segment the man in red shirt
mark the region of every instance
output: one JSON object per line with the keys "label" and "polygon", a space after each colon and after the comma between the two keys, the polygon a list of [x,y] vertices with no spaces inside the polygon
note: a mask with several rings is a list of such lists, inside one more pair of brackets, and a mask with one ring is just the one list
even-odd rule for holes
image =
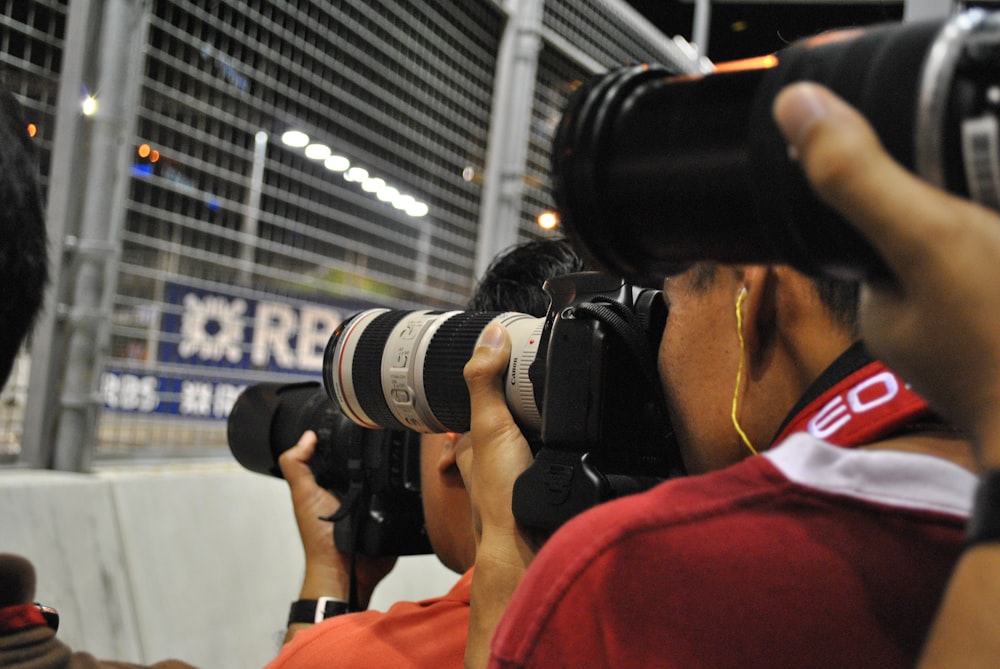
{"label": "man in red shirt", "polygon": [[659,372],[689,477],[584,512],[559,529],[540,550],[512,518],[510,500],[498,497],[531,462],[530,450],[511,419],[498,381],[509,356],[509,339],[501,327],[487,327],[466,370],[472,405],[473,449],[460,449],[458,462],[472,492],[479,544],[473,581],[467,665],[473,667],[773,667],[914,666],[949,571],[960,552],[975,479],[970,447],[890,370],[871,358],[860,344],[856,321],[856,285],[807,277],[783,265],[697,266],[663,284],[670,311],[660,347]]}

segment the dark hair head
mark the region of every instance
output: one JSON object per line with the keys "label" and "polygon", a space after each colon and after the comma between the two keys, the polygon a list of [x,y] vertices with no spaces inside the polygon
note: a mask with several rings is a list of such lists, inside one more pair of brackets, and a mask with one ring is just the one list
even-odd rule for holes
{"label": "dark hair head", "polygon": [[[860,329],[858,320],[859,300],[859,283],[852,281],[848,281],[820,276],[811,276],[810,280],[821,302],[838,325],[857,336]],[[691,286],[693,290],[702,291],[711,286],[720,265],[706,262],[697,264],[691,268]]]}
{"label": "dark hair head", "polygon": [[584,263],[565,240],[542,240],[525,243],[509,248],[498,256],[479,280],[473,296],[468,305],[468,310],[485,311],[515,311],[539,317],[544,316],[548,310],[549,299],[542,289],[544,282],[553,277],[586,270]]}
{"label": "dark hair head", "polygon": [[0,304],[0,388],[6,382],[18,351],[42,305],[44,288],[48,280],[47,245],[42,200],[38,183],[35,151],[19,104],[10,92],[0,90],[0,226]]}
{"label": "dark hair head", "polygon": [[856,336],[860,335],[859,313],[859,304],[860,286],[858,282],[821,277],[813,277],[812,282],[822,302],[830,314],[834,318],[835,322]]}

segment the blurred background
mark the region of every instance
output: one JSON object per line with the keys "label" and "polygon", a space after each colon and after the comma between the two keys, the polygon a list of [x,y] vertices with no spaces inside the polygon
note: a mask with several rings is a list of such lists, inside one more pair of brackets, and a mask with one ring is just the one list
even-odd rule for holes
{"label": "blurred background", "polygon": [[[61,636],[101,656],[146,662],[172,656],[213,667],[243,667],[267,661],[301,577],[301,556],[283,483],[238,470],[226,447],[226,419],[237,396],[248,384],[318,379],[327,338],[342,320],[361,308],[461,308],[492,256],[520,240],[562,236],[550,193],[548,150],[567,97],[586,79],[622,64],[667,63],[680,73],[706,72],[717,62],[762,54],[824,29],[946,14],[959,6],[942,0],[755,3],[731,0],[0,0],[0,80],[24,105],[39,154],[53,267],[46,308],[0,399],[0,549],[26,553],[42,571],[40,597],[69,610]],[[398,569],[375,606],[421,594],[415,580],[437,595],[455,578],[429,557]],[[222,616],[233,638],[205,637]]]}

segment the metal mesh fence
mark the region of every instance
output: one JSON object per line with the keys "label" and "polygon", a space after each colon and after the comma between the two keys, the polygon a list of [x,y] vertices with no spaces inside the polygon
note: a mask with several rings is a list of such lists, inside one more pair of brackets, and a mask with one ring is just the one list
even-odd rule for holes
{"label": "metal mesh fence", "polygon": [[[225,446],[225,419],[238,392],[249,383],[316,378],[329,333],[347,315],[365,306],[454,308],[464,304],[472,287],[481,193],[499,42],[507,19],[499,3],[483,0],[368,1],[154,0],[141,64],[142,81],[124,219],[108,364],[100,387],[104,406],[99,423],[98,455],[117,456],[217,452]],[[51,0],[8,0],[0,3],[2,62],[6,83],[39,121],[42,177],[46,174],[68,3]],[[606,67],[626,62],[669,59],[672,46],[667,38],[656,39],[621,2],[545,2],[544,30]],[[573,87],[594,69],[547,45],[540,54],[518,238],[546,236],[535,224],[537,214],[552,207],[548,178],[548,152],[561,108]],[[4,396],[4,440],[8,453],[16,451],[19,406],[29,399],[22,367]]]}

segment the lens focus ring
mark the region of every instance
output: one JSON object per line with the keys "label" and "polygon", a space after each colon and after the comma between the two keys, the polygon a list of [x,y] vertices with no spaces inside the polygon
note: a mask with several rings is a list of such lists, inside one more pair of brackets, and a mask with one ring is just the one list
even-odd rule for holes
{"label": "lens focus ring", "polygon": [[423,378],[423,385],[428,405],[435,418],[451,432],[465,432],[469,430],[471,413],[468,392],[464,379],[463,371],[484,328],[498,316],[500,312],[461,312],[449,319],[437,329],[427,347]]}
{"label": "lens focus ring", "polygon": [[407,429],[396,418],[388,407],[382,390],[381,373],[383,353],[390,334],[397,323],[412,312],[392,310],[377,316],[365,329],[359,339],[351,364],[350,374],[354,380],[353,385],[359,405],[377,425],[389,429]]}

